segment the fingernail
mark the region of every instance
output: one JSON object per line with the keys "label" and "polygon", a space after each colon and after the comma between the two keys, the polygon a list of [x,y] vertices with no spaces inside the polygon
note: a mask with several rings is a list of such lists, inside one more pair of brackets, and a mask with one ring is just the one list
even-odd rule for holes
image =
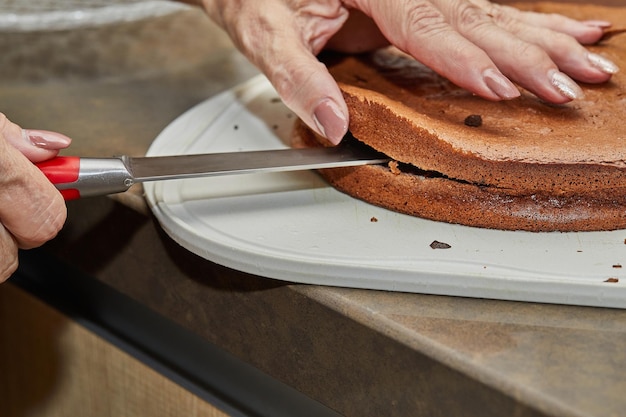
{"label": "fingernail", "polygon": [[580,87],[569,77],[565,74],[556,70],[552,70],[549,74],[549,78],[552,85],[554,87],[558,90],[561,95],[572,100],[584,97],[584,93]]}
{"label": "fingernail", "polygon": [[516,98],[520,96],[520,92],[516,86],[502,74],[495,70],[492,69],[488,69],[483,72],[483,78],[485,83],[491,91],[503,100],[508,100]]}
{"label": "fingernail", "polygon": [[587,20],[579,22],[587,26],[592,27],[600,28],[604,29],[612,26],[612,23],[608,21],[600,20]]}
{"label": "fingernail", "polygon": [[348,128],[348,122],[346,116],[341,111],[335,102],[329,99],[325,99],[317,106],[314,112],[314,120],[321,133],[334,144],[338,144],[346,133]]}
{"label": "fingernail", "polygon": [[39,130],[23,129],[23,134],[26,140],[33,144],[35,146],[43,149],[56,150],[68,147],[72,140],[68,137],[59,133]]}
{"label": "fingernail", "polygon": [[600,55],[593,53],[588,53],[587,57],[592,66],[607,74],[615,74],[619,71],[619,67],[614,63],[610,60]]}

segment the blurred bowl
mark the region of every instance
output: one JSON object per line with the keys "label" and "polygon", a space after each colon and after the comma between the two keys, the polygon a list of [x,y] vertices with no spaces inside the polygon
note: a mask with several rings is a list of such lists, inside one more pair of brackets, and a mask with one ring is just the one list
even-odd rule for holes
{"label": "blurred bowl", "polygon": [[215,50],[220,44],[229,44],[228,37],[212,23],[201,9],[169,1],[103,1],[0,0],[0,82],[27,81],[43,81],[59,79],[97,79],[109,77],[133,77],[164,72],[197,65],[206,60],[208,51]]}
{"label": "blurred bowl", "polygon": [[84,0],[80,1],[72,0],[0,0],[0,32],[50,31],[94,27],[123,22],[131,22],[153,17],[166,15],[180,10],[186,6],[172,1],[158,0],[147,1],[143,0]]}

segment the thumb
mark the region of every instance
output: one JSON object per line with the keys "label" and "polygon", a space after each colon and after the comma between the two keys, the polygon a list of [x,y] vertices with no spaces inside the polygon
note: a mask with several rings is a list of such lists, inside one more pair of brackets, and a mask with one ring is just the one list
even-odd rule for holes
{"label": "thumb", "polygon": [[[260,25],[258,16],[250,10],[237,11],[234,21],[225,19],[224,26],[228,28],[239,49],[265,74],[274,87],[285,104],[311,128],[334,144],[338,144],[348,130],[348,109],[339,87],[325,66],[314,55],[340,27],[346,15],[330,21],[302,17],[299,21],[294,11],[284,5],[274,7],[271,14],[263,16],[267,21]],[[254,7],[261,7],[261,2],[254,2]]]}
{"label": "thumb", "polygon": [[[259,2],[254,0],[243,1],[216,1],[204,0],[205,8],[218,24],[224,27],[240,50],[265,74],[287,106],[293,111],[311,128],[335,144],[339,143],[348,130],[348,110],[339,87],[324,65],[314,56],[341,27],[348,17],[348,12],[339,1],[313,2],[295,2],[280,0]],[[245,7],[241,7],[241,3],[246,3]]]}
{"label": "thumb", "polygon": [[[285,45],[281,56],[265,55],[259,65],[274,87],[285,104],[312,129],[329,140],[332,144],[338,144],[344,136],[348,130],[348,109],[340,89],[324,64],[318,61],[310,51],[290,41],[291,45]],[[289,56],[284,53],[292,46]]]}
{"label": "thumb", "polygon": [[306,51],[286,61],[281,71],[272,71],[266,74],[287,106],[292,110],[311,128],[334,144],[338,144],[347,132],[348,128],[348,109],[341,92],[335,81],[325,66],[314,57],[311,52]]}

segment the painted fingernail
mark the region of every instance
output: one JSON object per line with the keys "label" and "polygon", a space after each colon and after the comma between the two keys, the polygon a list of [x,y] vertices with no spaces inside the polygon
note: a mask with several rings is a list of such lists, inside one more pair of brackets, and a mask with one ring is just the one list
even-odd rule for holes
{"label": "painted fingernail", "polygon": [[320,132],[334,144],[338,144],[346,133],[348,128],[348,121],[345,115],[341,111],[335,102],[329,99],[325,99],[317,106],[314,112],[314,120]]}
{"label": "painted fingernail", "polygon": [[514,84],[507,78],[496,70],[488,69],[483,72],[483,79],[488,88],[501,99],[508,100],[516,98],[520,96],[520,92]]}
{"label": "painted fingernail", "polygon": [[587,58],[590,63],[594,67],[607,74],[615,74],[619,72],[619,68],[615,63],[608,59],[600,55],[593,53],[588,53]]}
{"label": "painted fingernail", "polygon": [[557,70],[552,70],[549,74],[549,78],[552,85],[563,96],[572,100],[582,98],[584,97],[584,93],[580,87],[567,75]]}
{"label": "painted fingernail", "polygon": [[608,21],[600,20],[587,20],[579,22],[587,26],[592,27],[600,28],[604,29],[612,26],[612,23]]}
{"label": "painted fingernail", "polygon": [[33,144],[35,146],[44,149],[56,150],[65,148],[69,146],[71,142],[70,138],[59,133],[39,130],[23,129],[23,134],[26,140]]}

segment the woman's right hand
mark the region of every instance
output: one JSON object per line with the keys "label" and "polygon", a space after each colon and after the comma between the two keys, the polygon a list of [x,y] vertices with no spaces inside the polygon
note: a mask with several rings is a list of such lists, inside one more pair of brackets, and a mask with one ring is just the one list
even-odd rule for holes
{"label": "woman's right hand", "polygon": [[0,113],[0,283],[9,278],[18,266],[18,249],[27,249],[39,246],[56,236],[66,220],[66,208],[62,196],[33,163],[40,162],[56,156],[59,150],[68,146],[71,141],[68,137],[54,132],[24,129],[8,120],[4,114]]}

